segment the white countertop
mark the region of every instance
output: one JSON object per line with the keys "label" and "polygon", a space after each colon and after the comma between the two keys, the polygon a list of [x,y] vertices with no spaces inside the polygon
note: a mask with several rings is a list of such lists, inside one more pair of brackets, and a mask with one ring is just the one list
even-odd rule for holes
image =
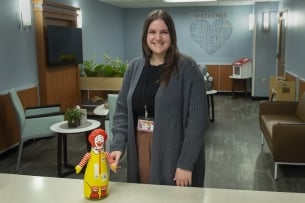
{"label": "white countertop", "polygon": [[[126,183],[110,182],[110,191],[108,197],[100,201],[104,203],[163,203],[230,203],[289,203],[287,202],[298,203],[305,202],[305,194],[299,193],[270,192],[260,191],[235,190],[225,189],[198,188],[182,187],[168,186],[150,185]],[[83,197],[83,180],[79,179],[56,178],[7,174],[0,173],[0,199],[2,203],[60,203],[70,203],[99,202],[97,201],[88,200]]]}

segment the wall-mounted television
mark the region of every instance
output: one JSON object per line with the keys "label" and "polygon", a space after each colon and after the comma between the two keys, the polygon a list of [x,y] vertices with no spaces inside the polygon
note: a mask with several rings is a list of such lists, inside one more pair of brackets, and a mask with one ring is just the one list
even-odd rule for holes
{"label": "wall-mounted television", "polygon": [[47,37],[46,35],[47,43],[47,60],[49,66],[55,66],[72,65],[81,64],[83,61],[82,35],[82,30],[79,28],[71,27],[55,26],[51,25],[47,27]]}

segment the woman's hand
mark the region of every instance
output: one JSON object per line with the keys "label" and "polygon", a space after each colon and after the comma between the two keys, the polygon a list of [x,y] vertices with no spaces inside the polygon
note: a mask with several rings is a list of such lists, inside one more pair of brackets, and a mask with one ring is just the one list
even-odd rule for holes
{"label": "woman's hand", "polygon": [[180,168],[177,168],[176,171],[175,176],[173,180],[176,181],[176,186],[191,186],[192,182],[192,171],[185,170]]}
{"label": "woman's hand", "polygon": [[120,151],[114,151],[110,153],[111,158],[114,160],[114,164],[117,166],[119,166],[119,161],[122,155],[122,152]]}

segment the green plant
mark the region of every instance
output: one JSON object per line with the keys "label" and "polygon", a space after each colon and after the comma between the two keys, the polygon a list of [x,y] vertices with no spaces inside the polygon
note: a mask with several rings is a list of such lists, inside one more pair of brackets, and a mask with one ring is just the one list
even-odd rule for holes
{"label": "green plant", "polygon": [[113,75],[117,75],[118,76],[123,77],[124,74],[126,70],[128,65],[128,61],[126,61],[124,62],[117,57],[114,59],[109,56],[110,55],[105,54],[103,55],[105,64],[110,66],[111,68],[112,66],[113,74]]}
{"label": "green plant", "polygon": [[98,75],[98,70],[96,69],[97,63],[95,61],[95,56],[90,57],[88,60],[83,61],[83,62],[82,66],[85,73],[88,77],[94,77]]}
{"label": "green plant", "polygon": [[99,76],[104,77],[115,77],[115,76],[119,77],[123,77],[125,72],[127,68],[128,62],[126,61],[124,62],[117,57],[115,58],[110,57],[108,54],[104,53],[103,55],[103,59],[104,63],[98,65],[95,61],[95,56],[90,57],[89,59],[83,62],[83,67],[85,74],[89,77],[95,77]]}
{"label": "green plant", "polygon": [[69,128],[73,128],[77,127],[81,124],[81,120],[83,113],[79,107],[77,105],[76,107],[70,108],[69,108],[65,111],[64,118],[64,119],[68,121],[67,122]]}
{"label": "green plant", "polygon": [[81,119],[81,118],[83,114],[80,108],[76,107],[72,107],[74,108],[69,108],[65,111],[64,118],[64,119],[70,121],[68,120],[72,120]]}

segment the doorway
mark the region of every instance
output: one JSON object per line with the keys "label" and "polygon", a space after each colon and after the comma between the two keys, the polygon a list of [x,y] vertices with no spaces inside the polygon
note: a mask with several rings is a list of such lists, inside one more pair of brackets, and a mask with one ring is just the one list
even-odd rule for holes
{"label": "doorway", "polygon": [[286,38],[287,26],[287,17],[288,11],[286,10],[280,12],[278,18],[278,38],[277,43],[278,41],[277,48],[277,68],[276,72],[277,76],[277,79],[280,79],[285,80],[285,67],[286,63],[285,58]]}

